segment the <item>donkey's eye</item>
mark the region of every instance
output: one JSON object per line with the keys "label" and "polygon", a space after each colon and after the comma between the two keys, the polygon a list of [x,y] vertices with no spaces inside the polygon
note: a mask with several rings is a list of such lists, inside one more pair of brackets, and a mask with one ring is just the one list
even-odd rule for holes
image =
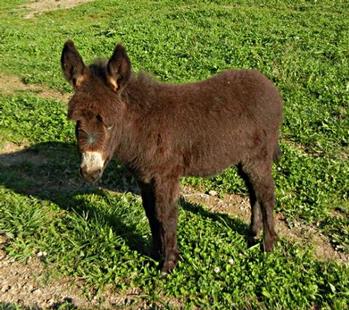
{"label": "donkey's eye", "polygon": [[101,115],[98,114],[96,117],[97,121],[102,122],[103,122],[103,120],[101,116]]}
{"label": "donkey's eye", "polygon": [[110,131],[113,127],[113,125],[109,126],[106,125],[101,115],[97,114],[99,115],[96,115],[96,120],[104,125],[107,130]]}
{"label": "donkey's eye", "polygon": [[79,120],[76,124],[76,134],[80,136],[80,137],[85,135],[88,133],[82,128],[81,123]]}

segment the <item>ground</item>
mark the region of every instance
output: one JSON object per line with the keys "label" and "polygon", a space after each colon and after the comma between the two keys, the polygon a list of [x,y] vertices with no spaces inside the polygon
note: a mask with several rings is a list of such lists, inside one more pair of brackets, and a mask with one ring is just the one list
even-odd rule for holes
{"label": "ground", "polygon": [[[58,278],[56,279],[48,278],[48,272],[39,258],[46,253],[37,253],[37,258],[28,260],[25,264],[6,257],[6,253],[0,249],[0,302],[15,303],[31,307],[35,305],[41,308],[55,307],[69,303],[81,309],[92,309],[98,306],[106,309],[110,309],[116,306],[126,306],[132,302],[136,308],[146,306],[143,302],[136,303],[139,292],[137,290],[129,292],[129,294],[121,295],[112,291],[107,289],[100,293],[93,292],[85,293],[84,288],[83,281],[75,278]],[[289,228],[280,214],[276,214],[276,230],[280,237],[284,237],[302,246],[312,244],[317,258],[324,261],[333,260],[343,263],[349,263],[349,255],[335,251],[325,236],[322,235],[316,227],[311,227],[295,222],[293,227]],[[247,198],[239,195],[225,195],[221,198],[211,194],[206,194],[189,187],[182,188],[182,196],[190,201],[204,205],[209,210],[215,212],[223,212],[244,220],[245,224],[249,222],[250,210]],[[0,247],[6,243],[6,237],[0,234]],[[180,303],[172,301],[173,306],[180,306]],[[30,160],[36,160],[32,156]]]}
{"label": "ground", "polygon": [[80,4],[92,1],[93,0],[42,0],[38,1],[34,1],[28,4],[23,5],[23,8],[28,12],[25,16],[24,18],[29,19],[39,15],[45,12],[47,12],[60,9],[66,9],[71,8]]}

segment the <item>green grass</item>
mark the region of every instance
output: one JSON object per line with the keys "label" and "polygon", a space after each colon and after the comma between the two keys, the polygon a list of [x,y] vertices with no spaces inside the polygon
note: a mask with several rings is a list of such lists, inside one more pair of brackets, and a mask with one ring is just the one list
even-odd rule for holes
{"label": "green grass", "polygon": [[[68,10],[50,12],[31,20],[24,20],[25,10],[19,8],[20,1],[5,0],[0,3],[0,72],[18,75],[27,83],[39,83],[60,91],[70,91],[60,72],[59,59],[64,40],[72,38],[87,62],[98,56],[109,56],[116,42],[122,41],[127,48],[135,70],[149,71],[163,81],[182,82],[202,79],[228,68],[257,68],[270,77],[281,90],[285,105],[281,144],[283,155],[274,172],[277,189],[277,211],[283,213],[289,223],[301,221],[306,225],[317,226],[338,251],[349,254],[348,192],[349,182],[348,147],[349,127],[348,109],[349,95],[349,5],[344,1],[260,1],[171,1],[163,2],[137,1],[97,1]],[[110,283],[123,292],[132,287],[140,288],[144,300],[166,304],[164,296],[174,298],[187,307],[308,309],[316,305],[326,308],[344,309],[349,303],[349,267],[335,262],[321,262],[314,257],[312,249],[282,239],[273,253],[266,255],[256,247],[248,248],[245,239],[247,226],[237,218],[210,213],[202,206],[181,201],[178,235],[182,259],[174,273],[166,279],[160,279],[156,264],[148,255],[150,232],[134,182],[120,165],[112,163],[105,174],[100,188],[87,187],[81,184],[78,174],[79,159],[74,142],[74,127],[66,118],[66,106],[60,102],[41,98],[34,94],[26,92],[6,96],[0,94],[0,146],[10,142],[28,145],[28,150],[14,156],[0,155],[0,231],[4,231],[12,238],[7,250],[15,259],[24,260],[40,251],[47,252],[45,262],[60,274],[82,277],[89,287],[101,288]],[[229,169],[222,174],[208,179],[187,178],[182,181],[204,191],[214,189],[221,193],[247,193],[234,169]]]}

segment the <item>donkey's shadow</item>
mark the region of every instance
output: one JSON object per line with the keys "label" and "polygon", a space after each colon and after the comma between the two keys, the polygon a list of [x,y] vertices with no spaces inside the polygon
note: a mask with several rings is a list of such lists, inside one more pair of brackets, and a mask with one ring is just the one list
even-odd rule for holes
{"label": "donkey's shadow", "polygon": [[[99,184],[92,186],[84,183],[79,174],[80,159],[75,144],[60,142],[46,142],[34,145],[28,148],[13,152],[0,154],[0,184],[9,189],[26,196],[30,195],[40,199],[51,201],[62,209],[74,212],[82,216],[91,211],[98,212],[115,233],[122,237],[131,250],[135,250],[144,255],[150,255],[150,245],[148,241],[152,238],[145,239],[137,230],[134,223],[125,223],[125,220],[106,213],[99,209],[90,210],[94,207],[77,197],[82,194],[91,193],[101,196],[101,200],[105,198],[105,189],[123,193],[128,192],[139,194],[139,190],[136,181],[126,168],[114,161],[109,164]],[[181,208],[185,210],[213,220],[222,220],[241,235],[246,236],[248,231],[248,226],[238,219],[234,219],[224,214],[218,214],[205,210],[202,206],[191,203],[182,198],[179,202]]]}

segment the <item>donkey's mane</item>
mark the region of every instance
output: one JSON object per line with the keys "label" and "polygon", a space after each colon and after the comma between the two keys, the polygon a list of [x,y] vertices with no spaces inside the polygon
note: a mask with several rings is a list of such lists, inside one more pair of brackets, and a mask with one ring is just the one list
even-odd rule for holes
{"label": "donkey's mane", "polygon": [[105,80],[107,71],[107,61],[106,59],[98,58],[97,59],[96,58],[90,66],[89,64],[89,68],[93,75],[103,80]]}
{"label": "donkey's mane", "polygon": [[[152,75],[144,71],[141,71],[137,73],[133,72],[131,74],[130,82],[136,82],[139,86],[140,88],[145,86],[146,90],[149,86],[153,86],[161,84],[161,82],[157,81]],[[108,61],[102,58],[98,58],[93,61],[93,63],[89,65],[89,68],[94,77],[104,80],[107,74],[107,65]]]}
{"label": "donkey's mane", "polygon": [[140,108],[145,110],[151,107],[156,101],[157,96],[156,92],[164,83],[157,81],[154,77],[147,73],[142,71],[138,73],[132,73],[130,80],[124,91],[121,95],[126,103],[131,104],[136,108],[135,104]]}
{"label": "donkey's mane", "polygon": [[[132,104],[135,105],[135,104],[145,109],[151,106],[149,99],[154,97],[156,91],[162,84],[166,84],[158,81],[151,74],[141,71],[137,73],[132,71],[130,79],[126,86],[119,95],[119,99],[120,99],[129,104],[130,102],[129,98],[132,98]],[[97,57],[89,67],[90,71],[94,77],[101,81],[105,84],[107,75],[107,65],[108,61]]]}

